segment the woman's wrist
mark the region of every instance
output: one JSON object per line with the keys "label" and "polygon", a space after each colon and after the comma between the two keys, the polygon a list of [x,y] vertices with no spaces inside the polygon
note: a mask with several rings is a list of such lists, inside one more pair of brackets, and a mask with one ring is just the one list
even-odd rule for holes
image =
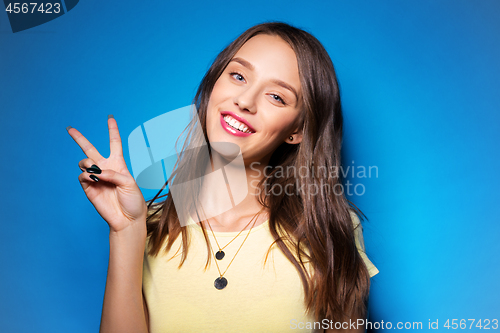
{"label": "woman's wrist", "polygon": [[119,230],[115,230],[110,227],[110,234],[109,232],[110,240],[113,239],[119,240],[124,239],[122,240],[135,239],[133,240],[145,238],[147,237],[146,218],[130,223],[125,227]]}

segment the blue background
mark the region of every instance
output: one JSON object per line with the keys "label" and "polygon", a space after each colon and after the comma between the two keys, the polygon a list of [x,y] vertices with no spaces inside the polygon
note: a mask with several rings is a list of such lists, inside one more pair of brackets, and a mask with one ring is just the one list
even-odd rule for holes
{"label": "blue background", "polygon": [[378,167],[378,177],[352,180],[365,186],[365,195],[350,197],[371,219],[364,225],[368,255],[381,272],[372,279],[370,321],[421,322],[427,331],[429,321],[439,320],[440,331],[447,319],[500,319],[499,292],[500,263],[498,191],[499,186],[500,98],[500,2],[493,0],[455,0],[299,1],[216,2],[212,1],[130,1],[114,2],[83,0],[70,12],[46,24],[13,34],[4,11],[0,12],[0,132],[1,216],[0,251],[1,275],[0,332],[98,332],[109,250],[108,227],[85,197],[78,181],[78,161],[86,157],[64,129],[69,125],[79,129],[106,157],[109,152],[106,115],[115,114],[124,142],[134,128],[160,114],[190,104],[200,80],[219,51],[248,27],[269,20],[283,20],[313,33],[325,46],[338,70],[345,115],[345,163]]}

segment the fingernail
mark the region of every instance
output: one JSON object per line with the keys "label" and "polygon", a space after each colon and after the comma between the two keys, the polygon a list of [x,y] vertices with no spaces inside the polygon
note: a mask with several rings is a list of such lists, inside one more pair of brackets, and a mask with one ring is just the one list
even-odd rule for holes
{"label": "fingernail", "polygon": [[65,130],[70,131],[68,130],[72,128],[73,127],[69,126],[65,128],[67,129]]}
{"label": "fingernail", "polygon": [[111,113],[109,116],[108,114],[108,119],[114,118],[114,117]]}
{"label": "fingernail", "polygon": [[86,168],[86,171],[89,173],[101,174],[102,171],[101,170],[98,166],[94,164],[90,168]]}
{"label": "fingernail", "polygon": [[100,179],[96,176],[91,174],[89,177],[96,182],[100,181],[98,180]]}

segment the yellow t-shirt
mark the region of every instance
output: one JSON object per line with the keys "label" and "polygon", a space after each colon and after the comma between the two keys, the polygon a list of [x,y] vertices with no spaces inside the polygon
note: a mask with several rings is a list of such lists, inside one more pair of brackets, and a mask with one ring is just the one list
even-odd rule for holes
{"label": "yellow t-shirt", "polygon": [[[149,313],[150,333],[185,332],[242,332],[315,332],[310,329],[298,329],[314,321],[314,317],[305,315],[304,295],[302,282],[296,269],[275,244],[271,250],[265,266],[264,262],[267,251],[274,240],[270,232],[267,221],[249,231],[245,230],[224,249],[225,257],[217,261],[220,271],[224,272],[247,234],[250,233],[237,255],[224,275],[228,282],[227,286],[221,290],[215,289],[214,280],[220,276],[213,254],[208,269],[204,271],[207,258],[207,246],[200,226],[194,223],[188,224],[191,240],[187,257],[183,265],[178,269],[181,256],[182,239],[179,235],[168,254],[161,252],[156,258],[147,255],[148,245],[147,241],[144,260],[143,279],[143,289]],[[351,216],[356,227],[356,244],[371,276],[379,272],[365,255],[361,228],[358,218],[353,212]],[[219,244],[222,248],[236,236],[239,232],[214,232]],[[206,232],[215,253],[218,249],[211,232]]]}

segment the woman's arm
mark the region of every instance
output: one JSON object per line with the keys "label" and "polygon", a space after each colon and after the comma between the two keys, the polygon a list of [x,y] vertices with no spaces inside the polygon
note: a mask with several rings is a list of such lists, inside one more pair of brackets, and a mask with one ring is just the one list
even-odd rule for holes
{"label": "woman's arm", "polygon": [[146,224],[147,208],[144,198],[134,179],[128,170],[123,155],[121,140],[117,124],[114,118],[110,114],[108,121],[110,148],[110,157],[104,158],[97,150],[79,131],[71,127],[67,128],[69,134],[80,147],[87,157],[79,162],[79,166],[82,172],[78,178],[86,196],[109,226],[110,253],[107,277],[100,328],[100,333],[144,333],[148,332],[142,296],[142,271],[147,232]]}
{"label": "woman's arm", "polygon": [[142,290],[142,279],[143,263],[146,235],[145,222],[140,228],[132,229],[127,228],[119,232],[110,232],[110,254],[107,278],[102,313],[100,329],[100,333],[116,332],[125,333],[148,333],[146,311],[144,306]]}

